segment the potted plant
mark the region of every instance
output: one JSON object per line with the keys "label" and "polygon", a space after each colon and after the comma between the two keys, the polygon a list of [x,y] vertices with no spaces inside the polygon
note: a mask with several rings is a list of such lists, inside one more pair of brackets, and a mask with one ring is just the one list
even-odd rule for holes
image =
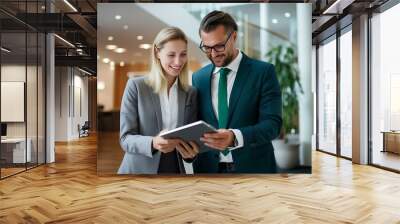
{"label": "potted plant", "polygon": [[303,93],[300,81],[297,59],[295,52],[292,46],[279,45],[272,48],[267,54],[267,60],[274,65],[277,77],[280,84],[282,95],[282,111],[283,125],[279,139],[273,141],[275,152],[276,161],[278,166],[283,169],[289,169],[298,166],[299,162],[299,139],[298,135],[299,125],[299,119],[298,115],[299,107],[297,93]]}

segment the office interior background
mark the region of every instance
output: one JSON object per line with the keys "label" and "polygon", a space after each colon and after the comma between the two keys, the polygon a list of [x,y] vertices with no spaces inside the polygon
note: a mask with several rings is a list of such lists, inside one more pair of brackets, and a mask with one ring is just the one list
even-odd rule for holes
{"label": "office interior background", "polygon": [[[290,140],[285,144],[283,139],[273,141],[278,168],[278,172],[303,173],[311,173],[311,142],[313,115],[311,84],[311,5],[302,3],[296,4],[276,4],[222,3],[113,3],[99,3],[97,7],[98,13],[98,27],[97,32],[98,42],[98,104],[100,109],[98,113],[98,159],[97,168],[99,174],[116,174],[125,153],[119,143],[119,118],[121,101],[125,88],[128,79],[147,75],[150,69],[150,55],[154,39],[159,31],[168,26],[175,26],[183,30],[189,41],[188,48],[190,81],[191,74],[211,62],[199,48],[200,40],[198,32],[201,20],[205,15],[214,10],[220,10],[230,13],[238,23],[238,38],[235,46],[251,58],[266,61],[279,61],[283,67],[287,66],[293,73],[286,73],[287,70],[277,70],[277,78],[286,86],[282,86],[284,104],[289,106],[283,108],[283,117],[285,121],[283,127],[286,139]],[[193,173],[192,164],[184,163],[187,175]],[[289,105],[288,97],[294,98],[299,101],[296,105]],[[265,19],[266,14],[276,20]],[[174,11],[174,17],[169,13]]]}
{"label": "office interior background", "polygon": [[[128,1],[64,0],[1,0],[0,5],[1,126],[0,165],[0,217],[10,223],[31,219],[35,222],[96,220],[102,222],[133,220],[140,222],[173,222],[218,220],[222,222],[297,222],[398,223],[400,219],[398,198],[400,163],[400,104],[396,97],[400,90],[400,68],[396,60],[400,48],[397,24],[400,19],[400,3],[395,0],[369,0],[365,1],[323,0],[303,1],[312,5],[311,37],[312,43],[311,89],[313,105],[312,152],[313,175],[239,177],[235,180],[227,178],[193,178],[99,177],[96,168],[98,128],[102,128],[100,120],[96,119],[98,111],[111,119],[118,99],[113,74],[132,66],[128,60],[121,64],[120,54],[106,49],[96,34],[102,28],[97,25],[97,3],[119,3]],[[274,17],[260,11],[260,15],[265,16],[265,28],[287,21],[286,11]],[[184,192],[197,199],[189,204],[175,195]],[[95,49],[112,53],[115,57],[105,64],[103,55]],[[122,23],[115,27],[121,32],[129,32],[131,26]],[[171,203],[184,212],[178,214],[176,209],[165,209]],[[244,207],[253,211],[243,215]],[[194,211],[187,217],[182,214],[190,210]],[[201,11],[192,12],[195,17],[201,15]],[[295,12],[287,12],[292,16],[298,14],[297,7]],[[136,211],[136,216],[124,210]],[[107,43],[112,44],[107,35]],[[134,39],[136,46],[140,42]]]}
{"label": "office interior background", "polygon": [[385,5],[380,2],[366,3],[369,8],[377,7],[366,14],[359,7],[351,5],[342,11],[350,14],[336,18],[330,15],[319,20],[333,18],[337,26],[323,29],[325,25],[317,26],[318,20],[314,22],[312,27],[319,30],[313,30],[313,54],[316,72],[317,88],[315,101],[316,117],[316,149],[337,156],[351,160],[356,163],[367,164],[395,171],[400,171],[399,142],[400,125],[399,121],[400,101],[395,98],[399,93],[399,68],[394,58],[399,46],[394,40],[400,36],[399,32],[393,28],[400,17],[400,5],[388,1]]}

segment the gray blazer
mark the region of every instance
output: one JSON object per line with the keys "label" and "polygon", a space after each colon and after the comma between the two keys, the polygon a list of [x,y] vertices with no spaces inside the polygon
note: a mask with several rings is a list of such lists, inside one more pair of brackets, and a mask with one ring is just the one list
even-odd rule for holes
{"label": "gray blazer", "polygon": [[[120,120],[120,144],[125,154],[117,174],[157,174],[161,152],[158,151],[152,155],[152,137],[158,135],[162,128],[162,114],[160,104],[159,96],[153,92],[152,88],[145,83],[146,76],[128,80],[121,103]],[[193,122],[197,120],[197,91],[192,87],[186,92],[179,87],[178,90],[178,127]],[[180,163],[181,172],[184,164]],[[178,155],[179,162],[182,158]]]}

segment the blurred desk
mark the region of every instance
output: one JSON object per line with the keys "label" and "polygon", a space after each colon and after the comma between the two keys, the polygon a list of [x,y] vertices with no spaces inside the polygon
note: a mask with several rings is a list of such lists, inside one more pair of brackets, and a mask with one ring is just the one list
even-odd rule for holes
{"label": "blurred desk", "polygon": [[383,133],[383,148],[382,152],[390,152],[398,154],[400,154],[400,131],[384,131],[380,133]]}
{"label": "blurred desk", "polygon": [[114,110],[112,111],[104,111],[98,112],[98,131],[103,132],[101,131],[108,132],[119,132],[120,128],[120,111],[118,110]]}
{"label": "blurred desk", "polygon": [[[30,162],[31,160],[31,150],[32,140],[28,137],[25,143],[25,138],[4,138],[6,139],[1,139],[1,159],[6,161],[4,162],[7,163],[21,163]],[[26,142],[28,143],[25,152],[25,146]]]}

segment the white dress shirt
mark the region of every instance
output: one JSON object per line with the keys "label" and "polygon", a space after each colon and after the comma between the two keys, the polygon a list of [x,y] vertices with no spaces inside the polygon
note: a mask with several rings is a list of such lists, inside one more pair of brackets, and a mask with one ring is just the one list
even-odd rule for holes
{"label": "white dress shirt", "polygon": [[[161,111],[162,115],[162,127],[163,131],[171,130],[176,128],[178,124],[178,79],[176,79],[174,83],[171,87],[169,91],[169,97],[167,93],[168,90],[165,90],[159,94]],[[193,168],[191,163],[188,163],[183,160],[184,167],[186,174],[193,174]]]}
{"label": "white dress shirt", "polygon": [[171,130],[177,127],[178,117],[178,80],[176,79],[174,83],[171,87],[169,91],[169,97],[167,93],[167,89],[159,93],[161,111],[162,115],[162,129],[165,130]]}
{"label": "white dress shirt", "polygon": [[[238,49],[239,53],[233,61],[224,68],[230,68],[231,72],[227,74],[227,97],[228,107],[230,106],[229,101],[233,86],[236,77],[240,62],[243,56],[240,50]],[[211,88],[212,103],[215,114],[218,120],[218,90],[219,78],[220,76],[219,71],[222,67],[215,67],[212,75]],[[238,144],[235,147],[229,148],[230,151],[241,147],[243,147],[243,136],[240,130],[236,129],[231,129],[234,133]],[[226,156],[220,153],[220,162],[233,162],[232,154],[229,152]]]}

